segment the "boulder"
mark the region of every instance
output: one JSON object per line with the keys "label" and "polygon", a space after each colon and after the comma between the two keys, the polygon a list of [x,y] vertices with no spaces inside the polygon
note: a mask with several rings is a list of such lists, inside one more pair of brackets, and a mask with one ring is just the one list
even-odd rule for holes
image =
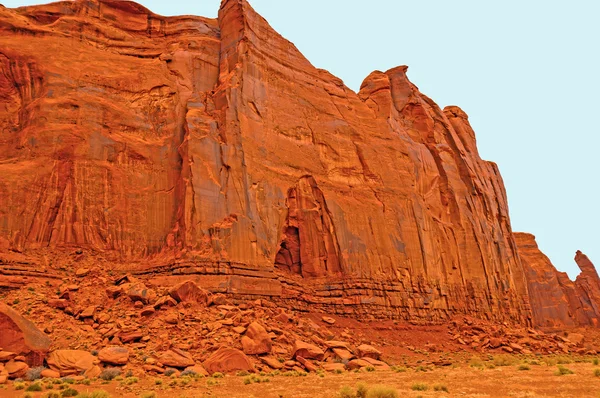
{"label": "boulder", "polygon": [[21,378],[25,377],[26,373],[30,369],[26,362],[11,360],[5,364],[4,370],[8,373],[8,377],[12,379]]}
{"label": "boulder", "polygon": [[268,366],[273,369],[281,369],[283,368],[283,364],[278,360],[272,357],[260,357],[260,360]]}
{"label": "boulder", "polygon": [[207,376],[209,375],[205,368],[200,364],[196,364],[185,368],[185,371],[189,371],[194,372],[194,373],[200,375]]}
{"label": "boulder", "polygon": [[294,344],[294,355],[293,353],[294,358],[298,357],[302,357],[306,359],[311,359],[322,360],[324,357],[324,351],[316,345],[304,342],[300,340],[296,340]]}
{"label": "boulder", "polygon": [[269,353],[271,352],[272,344],[271,339],[265,328],[257,322],[252,322],[248,327],[245,335],[242,337],[241,341],[244,353],[249,355],[253,355]]}
{"label": "boulder", "polygon": [[57,371],[50,369],[44,369],[40,374],[41,377],[44,378],[53,378],[55,379],[60,378],[60,373]]}
{"label": "boulder", "polygon": [[57,371],[63,376],[77,374],[84,372],[91,368],[100,361],[90,353],[82,350],[57,350],[52,352],[48,355],[47,362],[50,369]]}
{"label": "boulder", "polygon": [[190,354],[184,351],[177,348],[173,348],[159,355],[157,359],[161,363],[166,366],[177,368],[184,368],[192,366],[196,363],[195,362]]}
{"label": "boulder", "polygon": [[211,374],[218,372],[227,373],[239,371],[247,371],[254,372],[254,367],[249,358],[241,351],[237,349],[226,347],[221,347],[215,352],[205,361],[203,363],[204,368]]}
{"label": "boulder", "polygon": [[207,305],[208,301],[208,292],[198,286],[195,282],[189,280],[184,282],[180,283],[172,288],[169,293],[173,298],[179,302],[185,302],[196,303],[204,305]]}
{"label": "boulder", "polygon": [[350,370],[359,369],[364,367],[371,366],[371,363],[367,361],[364,359],[354,359],[350,361],[349,361],[347,365],[348,369]]}
{"label": "boulder", "polygon": [[358,355],[358,356],[362,358],[367,357],[375,359],[379,359],[381,355],[381,352],[372,346],[370,345],[364,344],[357,347]]}
{"label": "boulder", "polygon": [[98,359],[103,362],[108,364],[117,365],[124,365],[128,362],[129,358],[129,351],[127,348],[120,346],[113,346],[109,347],[106,347],[100,350],[98,354]]}
{"label": "boulder", "polygon": [[0,346],[4,350],[20,355],[26,356],[28,364],[32,366],[41,366],[50,347],[51,341],[49,337],[39,329],[30,321],[21,315],[11,307],[3,303],[0,303]]}
{"label": "boulder", "polygon": [[318,370],[318,367],[309,360],[306,359],[302,357],[296,357],[296,360],[309,372],[314,372]]}
{"label": "boulder", "polygon": [[145,304],[155,300],[156,298],[156,294],[154,290],[147,287],[144,283],[140,282],[136,282],[128,285],[126,292],[127,295],[133,302],[140,301]]}
{"label": "boulder", "polygon": [[325,371],[332,372],[344,371],[346,370],[346,366],[342,363],[326,363],[322,365],[322,367]]}

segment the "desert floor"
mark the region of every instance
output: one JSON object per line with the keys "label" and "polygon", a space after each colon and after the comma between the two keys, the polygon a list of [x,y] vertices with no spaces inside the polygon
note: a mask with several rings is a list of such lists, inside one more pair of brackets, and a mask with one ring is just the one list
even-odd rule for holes
{"label": "desert floor", "polygon": [[[600,397],[600,366],[594,364],[594,358],[583,358],[569,359],[552,357],[524,358],[506,356],[476,358],[444,367],[430,368],[413,367],[384,371],[368,371],[301,375],[294,372],[267,375],[210,377],[195,378],[189,377],[148,377],[141,379],[121,377],[111,381],[92,380],[89,385],[48,380],[37,381],[44,389],[40,392],[28,392],[27,388],[32,382],[12,383],[0,387],[0,397],[61,397],[61,393],[71,388],[79,392],[78,397],[96,398],[115,397],[253,397],[261,398],[300,397],[353,397],[357,386],[361,383],[372,389],[376,386],[384,386],[397,390],[398,397],[594,397]],[[344,387],[349,392],[345,395],[339,395]],[[566,373],[572,370],[572,374],[560,374],[559,367]],[[53,390],[57,395],[49,395]],[[388,396],[375,395],[380,398]]]}

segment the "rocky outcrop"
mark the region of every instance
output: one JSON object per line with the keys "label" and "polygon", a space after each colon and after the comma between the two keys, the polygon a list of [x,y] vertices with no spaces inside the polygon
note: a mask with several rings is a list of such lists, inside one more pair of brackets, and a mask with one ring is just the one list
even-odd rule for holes
{"label": "rocky outcrop", "polygon": [[404,66],[369,74],[356,94],[328,72],[316,68],[243,0],[223,0],[218,19],[158,16],[136,3],[110,0],[91,0],[0,10],[0,195],[0,249],[34,253],[39,250],[67,251],[76,246],[116,260],[115,267],[139,275],[151,275],[154,285],[174,285],[190,279],[208,291],[240,296],[269,296],[280,304],[300,310],[324,310],[352,316],[395,317],[423,323],[441,322],[456,314],[526,324],[531,317],[525,278],[512,235],[504,186],[496,164],[481,160],[467,115],[457,107],[440,108],[409,81]]}
{"label": "rocky outcrop", "polygon": [[44,359],[50,348],[51,342],[50,338],[31,322],[9,306],[0,302],[0,348],[8,352],[23,356],[27,359],[27,363],[32,366],[39,366],[43,364]]}
{"label": "rocky outcrop", "polygon": [[525,233],[514,233],[520,257],[525,270],[527,280],[534,325],[546,327],[598,326],[600,315],[600,279],[595,268],[589,259],[581,251],[576,252],[575,260],[581,271],[575,281],[571,281],[566,273],[558,271],[546,256],[540,251],[533,235]]}

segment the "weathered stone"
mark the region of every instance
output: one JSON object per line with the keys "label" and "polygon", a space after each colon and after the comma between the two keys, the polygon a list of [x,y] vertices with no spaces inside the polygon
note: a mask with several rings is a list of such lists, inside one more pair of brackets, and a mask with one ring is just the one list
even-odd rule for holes
{"label": "weathered stone", "polygon": [[127,348],[120,346],[114,346],[112,347],[106,347],[100,350],[98,354],[98,359],[103,362],[114,365],[124,365],[128,362],[129,358],[129,351]]}
{"label": "weathered stone", "polygon": [[30,321],[22,316],[15,310],[4,303],[0,303],[0,346],[4,350],[17,354],[21,354],[27,356],[27,363],[33,366],[39,366],[43,364],[43,361],[50,347],[51,341],[49,337],[40,330]]}
{"label": "weathered stone", "polygon": [[42,378],[56,378],[54,379],[60,378],[60,373],[57,371],[50,369],[43,369],[40,374]]}
{"label": "weathered stone", "polygon": [[304,342],[300,340],[296,340],[294,344],[294,357],[302,357],[306,359],[311,359],[322,360],[324,356],[324,351],[316,345]]}
{"label": "weathered stone", "polygon": [[178,368],[184,368],[192,366],[195,364],[194,360],[190,354],[182,350],[176,348],[172,348],[172,349],[160,354],[157,359],[161,363],[166,366]]}
{"label": "weathered stone", "polygon": [[20,361],[11,360],[5,364],[4,369],[8,374],[10,379],[23,378],[29,369],[27,363]]}
{"label": "weathered stone", "polygon": [[241,351],[234,348],[222,347],[215,352],[205,361],[203,363],[204,368],[211,374],[218,372],[228,373],[238,371],[254,371],[254,368],[251,362],[245,354]]}
{"label": "weathered stone", "polygon": [[185,368],[185,371],[190,371],[195,373],[199,375],[207,376],[209,375],[205,368],[200,364],[196,364]]}
{"label": "weathered stone", "polygon": [[342,363],[326,363],[322,365],[323,370],[330,372],[346,371],[346,366]]}
{"label": "weathered stone", "polygon": [[200,287],[192,281],[185,281],[175,286],[171,289],[169,293],[171,297],[180,302],[188,302],[201,304],[206,305],[208,301],[208,292]]}
{"label": "weathered stone", "polygon": [[357,347],[358,355],[358,356],[362,358],[367,357],[375,359],[379,359],[381,355],[381,352],[372,346],[367,344],[363,344]]}
{"label": "weathered stone", "polygon": [[276,359],[272,357],[267,357],[263,356],[259,359],[263,362],[268,366],[273,369],[281,369],[283,368],[283,364]]}
{"label": "weathered stone", "polygon": [[269,353],[271,352],[272,344],[271,339],[263,326],[256,322],[252,322],[248,327],[246,333],[242,338],[241,341],[244,353],[249,355],[253,355]]}
{"label": "weathered stone", "polygon": [[77,374],[86,371],[98,363],[98,359],[88,352],[81,350],[57,350],[52,352],[48,355],[47,362],[50,369],[57,371],[63,376]]}

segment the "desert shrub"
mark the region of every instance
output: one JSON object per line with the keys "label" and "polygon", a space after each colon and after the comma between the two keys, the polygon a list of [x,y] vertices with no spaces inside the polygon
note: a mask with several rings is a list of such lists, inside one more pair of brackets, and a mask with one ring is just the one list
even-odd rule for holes
{"label": "desert shrub", "polygon": [[214,379],[210,378],[207,381],[207,386],[213,386],[218,384],[218,381]]}
{"label": "desert shrub", "polygon": [[43,391],[43,388],[41,384],[37,382],[29,385],[26,389],[26,391],[37,392]]}
{"label": "desert shrub", "polygon": [[137,383],[139,381],[137,377],[128,377],[121,383],[124,385],[131,385]]}
{"label": "desert shrub", "polygon": [[592,361],[593,365],[598,366],[600,363],[599,359],[598,358],[594,358]]}
{"label": "desert shrub", "polygon": [[366,398],[398,398],[398,393],[396,389],[390,387],[384,386],[375,386],[371,388],[367,391]]}
{"label": "desert shrub", "polygon": [[356,398],[366,398],[368,393],[369,389],[366,384],[362,383],[358,383],[356,386]]}
{"label": "desert shrub", "polygon": [[555,375],[559,376],[563,375],[574,374],[574,373],[572,370],[561,365],[558,365],[558,369],[555,373]]}
{"label": "desert shrub", "polygon": [[140,395],[140,398],[156,398],[157,396],[158,395],[154,392],[145,392]]}
{"label": "desert shrub", "polygon": [[407,370],[407,368],[403,366],[392,366],[391,369],[395,372],[399,373],[402,372],[406,372]]}
{"label": "desert shrub", "polygon": [[21,390],[25,389],[25,384],[23,382],[19,382],[15,381],[13,385],[16,391],[17,390]]}
{"label": "desert shrub", "polygon": [[338,398],[355,398],[355,394],[353,389],[352,388],[348,386],[343,386],[338,393]]}
{"label": "desert shrub", "polygon": [[492,361],[495,366],[510,366],[516,363],[516,358],[512,357],[511,355],[503,354],[501,355],[494,356],[493,361]]}
{"label": "desert shrub", "polygon": [[484,367],[484,363],[482,359],[478,356],[474,356],[470,359],[469,364],[470,367],[478,368],[482,368]]}
{"label": "desert shrub", "polygon": [[177,373],[178,371],[176,369],[172,368],[169,368],[165,370],[164,375],[168,377],[169,377]]}
{"label": "desert shrub", "polygon": [[61,396],[59,392],[54,391],[50,391],[43,395],[44,398],[61,398]]}
{"label": "desert shrub", "polygon": [[33,398],[33,395],[30,393],[26,393],[21,397],[26,398]]}
{"label": "desert shrub", "polygon": [[245,371],[240,371],[236,373],[236,376],[248,376],[249,374],[249,372]]}
{"label": "desert shrub", "polygon": [[64,390],[63,390],[61,394],[61,397],[75,397],[79,395],[78,391],[72,388],[68,388]]}
{"label": "desert shrub", "polygon": [[424,383],[414,383],[411,387],[412,390],[415,391],[424,391],[428,390],[428,385]]}
{"label": "desert shrub", "polygon": [[46,368],[42,367],[35,367],[30,369],[29,369],[26,374],[26,380],[31,381],[41,379],[41,372]]}
{"label": "desert shrub", "polygon": [[163,383],[162,379],[158,378],[156,378],[154,382],[155,385],[162,385]]}
{"label": "desert shrub", "polygon": [[223,378],[224,376],[224,374],[219,372],[216,372],[212,374],[212,377],[215,378]]}
{"label": "desert shrub", "polygon": [[600,377],[600,369],[595,369],[594,372],[594,376],[599,377]]}
{"label": "desert shrub", "polygon": [[375,367],[371,366],[366,366],[365,369],[367,372],[374,372],[376,370]]}
{"label": "desert shrub", "polygon": [[433,387],[434,391],[437,391],[448,392],[448,387],[443,384],[435,384]]}
{"label": "desert shrub", "polygon": [[518,370],[521,371],[526,371],[530,370],[530,367],[528,365],[522,364],[520,366],[519,364]]}
{"label": "desert shrub", "polygon": [[571,358],[567,356],[559,356],[555,359],[557,359],[557,364],[561,365],[566,364],[570,364],[573,362]]}
{"label": "desert shrub", "polygon": [[100,379],[109,381],[113,380],[119,376],[120,376],[121,372],[120,368],[116,368],[112,367],[114,368],[107,368],[102,371],[99,376]]}
{"label": "desert shrub", "polygon": [[109,393],[103,390],[98,390],[88,393],[82,393],[76,396],[79,398],[108,398],[110,397]]}

